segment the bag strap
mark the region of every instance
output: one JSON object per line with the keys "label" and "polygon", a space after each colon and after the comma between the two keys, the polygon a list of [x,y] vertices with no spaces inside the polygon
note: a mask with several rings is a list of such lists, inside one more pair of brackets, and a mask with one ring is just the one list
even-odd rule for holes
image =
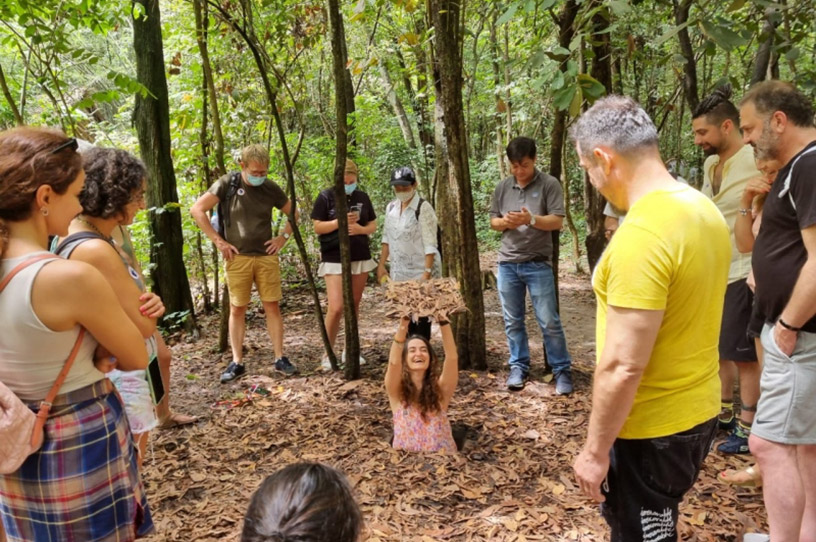
{"label": "bag strap", "polygon": [[415,217],[418,223],[419,221],[422,205],[425,201],[420,195],[417,208],[415,213]]}
{"label": "bag strap", "polygon": [[[37,445],[42,437],[42,431],[49,414],[51,406],[68,374],[78,353],[86,332],[81,326],[76,341],[68,358],[65,363],[56,380],[44,399],[41,403],[36,417],[34,429],[32,432],[31,441],[32,446]],[[27,267],[39,261],[49,259],[58,259],[58,256],[49,253],[37,255],[29,258],[17,265],[0,283],[0,293],[5,288],[14,276]]]}

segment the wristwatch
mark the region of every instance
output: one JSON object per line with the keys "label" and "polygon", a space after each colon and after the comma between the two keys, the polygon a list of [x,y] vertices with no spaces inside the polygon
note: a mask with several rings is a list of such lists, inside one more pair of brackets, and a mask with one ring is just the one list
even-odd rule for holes
{"label": "wristwatch", "polygon": [[286,232],[283,232],[282,235],[286,241],[287,240],[291,237],[290,236],[292,235]]}
{"label": "wristwatch", "polygon": [[531,217],[529,224],[529,226],[534,226],[536,222],[536,220],[535,215],[531,213],[530,215]]}

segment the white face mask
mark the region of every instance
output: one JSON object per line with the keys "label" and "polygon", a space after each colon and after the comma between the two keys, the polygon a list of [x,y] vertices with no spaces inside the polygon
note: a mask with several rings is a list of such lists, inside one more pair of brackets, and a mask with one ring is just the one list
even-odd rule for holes
{"label": "white face mask", "polygon": [[400,202],[404,203],[410,201],[414,194],[413,190],[405,192],[395,192],[396,196],[396,197]]}

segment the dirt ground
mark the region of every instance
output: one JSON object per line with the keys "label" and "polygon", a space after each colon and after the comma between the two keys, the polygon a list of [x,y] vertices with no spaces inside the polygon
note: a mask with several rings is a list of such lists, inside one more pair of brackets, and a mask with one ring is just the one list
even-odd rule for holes
{"label": "dirt ground", "polygon": [[[584,441],[590,407],[592,365],[594,361],[594,300],[587,276],[562,272],[560,278],[561,313],[573,361],[576,392],[568,398],[556,396],[552,384],[543,381],[541,337],[528,311],[533,363],[532,380],[522,392],[510,393],[505,388],[507,349],[496,291],[484,292],[489,371],[460,371],[459,386],[448,413],[454,426],[466,426],[467,438],[463,451],[455,455],[405,453],[390,449],[391,416],[382,383],[388,348],[397,322],[386,318],[382,292],[372,286],[366,289],[361,312],[361,351],[368,363],[362,367],[362,380],[350,382],[319,370],[322,348],[307,291],[284,289],[285,351],[301,372],[289,379],[272,371],[273,354],[258,304],[249,311],[247,330],[247,377],[222,386],[217,380],[230,357],[216,353],[217,315],[200,317],[203,339],[193,343],[180,336],[173,347],[172,403],[175,410],[201,417],[196,425],[154,433],[143,475],[158,532],[149,541],[238,541],[249,498],[265,477],[285,465],[299,461],[320,461],[344,470],[353,485],[365,519],[364,541],[496,540],[501,541],[609,540],[608,531],[595,506],[578,493],[571,466]],[[744,466],[749,458],[724,456],[712,451],[699,480],[681,508],[681,540],[740,542],[745,531],[766,531],[766,517],[759,491],[717,483],[716,474],[725,468]],[[259,393],[233,407],[218,402],[239,399],[254,385],[260,386]],[[441,348],[436,328],[435,343]]]}

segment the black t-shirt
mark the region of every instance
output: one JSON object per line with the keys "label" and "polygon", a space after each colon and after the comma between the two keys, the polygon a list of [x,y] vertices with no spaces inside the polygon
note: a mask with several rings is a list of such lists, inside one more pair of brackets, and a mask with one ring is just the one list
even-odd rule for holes
{"label": "black t-shirt", "polygon": [[[313,220],[328,221],[338,218],[335,199],[334,188],[322,190],[315,202],[311,215]],[[375,211],[367,194],[358,189],[349,196],[345,196],[349,210],[354,205],[361,204],[362,206],[358,223],[363,226],[376,219]],[[350,237],[351,261],[364,261],[372,258],[369,246],[369,237],[365,235],[355,235]],[[334,263],[340,263],[340,250],[338,245],[336,249],[321,252],[321,258],[323,262]],[[338,230],[334,230],[325,236],[336,236]]]}
{"label": "black t-shirt", "polygon": [[[816,224],[816,150],[803,154],[807,150],[816,146],[815,140],[780,170],[764,203],[760,230],[753,249],[752,266],[756,281],[756,305],[766,322],[775,323],[787,304],[802,268],[807,259],[807,253],[800,231]],[[816,315],[801,327],[804,331],[816,333]],[[784,193],[786,179],[795,160],[789,191]]]}

